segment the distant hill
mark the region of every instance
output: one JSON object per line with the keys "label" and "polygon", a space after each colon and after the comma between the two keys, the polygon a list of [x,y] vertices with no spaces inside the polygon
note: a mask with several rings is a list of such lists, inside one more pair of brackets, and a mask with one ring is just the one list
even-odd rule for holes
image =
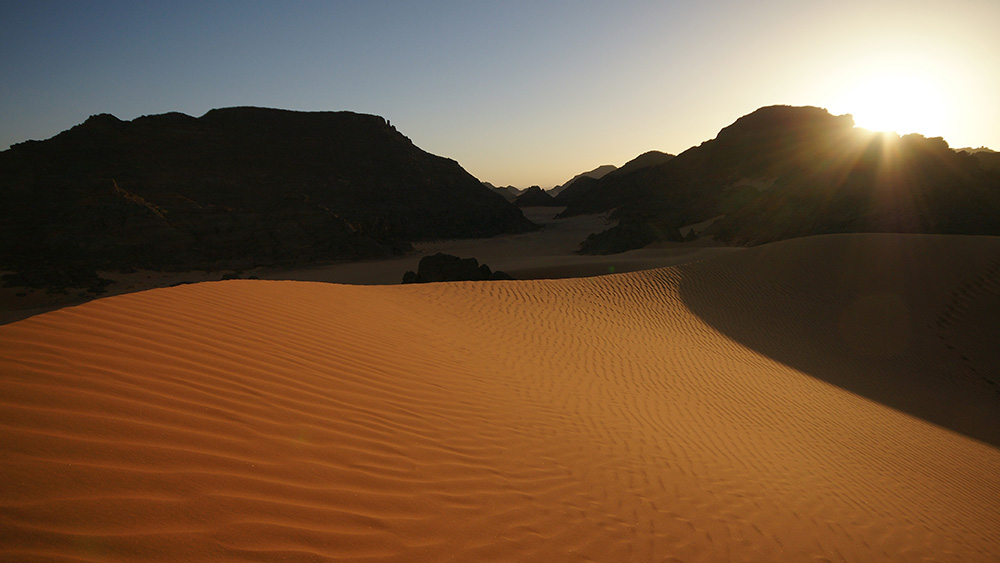
{"label": "distant hill", "polygon": [[642,154],[626,163],[621,167],[612,172],[618,175],[629,173],[639,169],[662,164],[674,158],[675,155],[653,150]]}
{"label": "distant hill", "polygon": [[553,206],[558,205],[555,200],[547,191],[543,190],[538,186],[531,186],[515,199],[514,205],[518,207],[541,206]]}
{"label": "distant hill", "polygon": [[552,188],[548,190],[549,194],[554,197],[581,178],[587,178],[598,179],[618,169],[613,165],[602,165],[592,170],[578,174],[563,184]]}
{"label": "distant hill", "polygon": [[[656,151],[649,151],[638,156],[620,167],[598,178],[588,177],[580,177],[557,196],[556,203],[568,207],[561,215],[566,217],[575,215],[602,212],[615,208],[622,202],[634,195],[623,193],[618,193],[615,186],[622,185],[619,179],[652,167],[659,166],[673,159],[673,155]],[[624,181],[625,185],[631,181]],[[602,186],[593,192],[598,186]]]}
{"label": "distant hill", "polygon": [[517,199],[518,196],[526,191],[512,186],[498,187],[494,186],[488,182],[483,182],[483,185],[504,197],[507,201],[512,202]]}
{"label": "distant hill", "polygon": [[678,228],[724,215],[707,230],[719,240],[735,244],[752,245],[807,235],[852,232],[902,232],[1000,235],[1000,174],[969,153],[952,151],[942,138],[874,133],[855,127],[851,115],[835,116],[820,108],[773,106],[759,109],[720,131],[716,138],[688,150],[666,162],[620,174],[610,174],[588,186],[585,192],[567,201],[566,215],[615,210],[612,216],[620,224],[585,241],[581,251],[595,253],[619,252],[663,240],[681,240]]}
{"label": "distant hill", "polygon": [[199,118],[173,113],[122,121],[111,115],[98,115],[48,140],[24,142],[0,153],[0,270],[19,271],[18,281],[38,285],[74,285],[97,269],[214,269],[379,256],[407,251],[412,241],[436,238],[484,237],[528,230],[534,227],[519,211],[452,161],[422,151],[381,117],[347,112],[299,112],[258,108],[230,108],[211,111]]}

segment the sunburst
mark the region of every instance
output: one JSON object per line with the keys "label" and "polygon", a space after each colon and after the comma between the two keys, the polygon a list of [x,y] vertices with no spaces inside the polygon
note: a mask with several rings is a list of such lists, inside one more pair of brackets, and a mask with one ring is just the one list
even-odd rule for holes
{"label": "sunburst", "polygon": [[948,126],[950,106],[945,93],[945,86],[938,81],[913,69],[898,68],[877,71],[860,77],[846,86],[839,96],[837,106],[852,114],[858,126],[874,131],[893,131],[900,134],[919,133],[928,136],[939,136]]}

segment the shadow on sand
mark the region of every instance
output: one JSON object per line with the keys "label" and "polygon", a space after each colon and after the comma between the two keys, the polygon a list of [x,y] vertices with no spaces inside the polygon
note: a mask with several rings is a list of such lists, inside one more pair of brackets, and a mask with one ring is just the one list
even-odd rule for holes
{"label": "shadow on sand", "polygon": [[1000,354],[995,350],[1000,334],[1000,237],[868,234],[824,236],[790,240],[754,248],[720,259],[682,266],[681,298],[690,310],[732,340],[802,372],[892,408],[1000,448]]}

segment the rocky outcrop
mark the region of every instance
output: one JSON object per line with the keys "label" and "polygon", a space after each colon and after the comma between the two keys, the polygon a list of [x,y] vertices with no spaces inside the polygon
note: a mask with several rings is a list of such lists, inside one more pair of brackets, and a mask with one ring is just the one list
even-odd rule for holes
{"label": "rocky outcrop", "polygon": [[988,170],[993,170],[1000,171],[1000,152],[994,151],[985,147],[981,147],[976,149],[970,148],[956,149],[957,152],[966,152],[972,155],[978,162],[981,168]]}
{"label": "rocky outcrop", "polygon": [[643,168],[659,165],[673,159],[676,155],[653,150],[640,155],[626,163],[621,167],[611,173],[618,175],[626,174],[634,171]]}
{"label": "rocky outcrop", "polygon": [[514,201],[514,205],[518,207],[545,206],[553,206],[558,205],[550,194],[542,189],[538,186],[531,186]]}
{"label": "rocky outcrop", "polygon": [[505,198],[508,201],[513,202],[525,191],[513,186],[497,187],[487,182],[482,182],[485,186]]}
{"label": "rocky outcrop", "polygon": [[71,272],[136,268],[173,269],[246,268],[259,265],[307,263],[314,260],[353,259],[408,252],[414,240],[487,237],[535,228],[521,213],[454,162],[422,151],[381,117],[347,112],[298,112],[258,108],[231,108],[211,111],[199,118],[173,113],[122,121],[108,114],[99,115],[48,140],[24,142],[0,153],[0,268],[45,285],[44,279],[63,280]]}
{"label": "rocky outcrop", "polygon": [[666,161],[629,171],[621,170],[586,184],[578,183],[555,198],[567,206],[562,216],[610,211],[617,225],[583,243],[584,252],[614,252],[636,248],[660,240],[677,240],[677,228],[723,215],[702,233],[731,244],[752,245],[796,237],[830,233],[871,232],[942,233],[1000,235],[1000,174],[974,155],[951,150],[943,139],[911,135],[880,134],[856,128],[850,115],[835,116],[820,108],[773,106],[757,110],[721,130],[717,137]]}
{"label": "rocky outcrop", "polygon": [[573,184],[573,183],[582,178],[599,179],[610,173],[616,171],[617,167],[613,165],[601,165],[595,169],[575,175],[575,176],[566,182],[558,186],[556,186],[547,191],[554,197]]}
{"label": "rocky outcrop", "polygon": [[626,163],[621,167],[596,176],[582,176],[569,183],[557,194],[553,194],[556,198],[556,205],[568,207],[561,213],[562,217],[601,212],[614,208],[635,195],[628,189],[619,194],[615,186],[627,186],[629,181],[620,182],[619,179],[639,170],[663,164],[672,159],[673,155],[656,151],[649,151]]}
{"label": "rocky outcrop", "polygon": [[419,263],[417,272],[408,271],[404,274],[402,283],[420,283],[460,281],[507,280],[512,279],[509,275],[500,271],[493,272],[486,264],[479,264],[476,258],[461,258],[456,256],[440,253],[423,257]]}
{"label": "rocky outcrop", "polygon": [[599,233],[591,234],[581,245],[579,254],[613,254],[643,247],[654,242],[663,241],[682,242],[684,239],[677,228],[667,225],[656,224],[650,221],[622,221],[617,225]]}

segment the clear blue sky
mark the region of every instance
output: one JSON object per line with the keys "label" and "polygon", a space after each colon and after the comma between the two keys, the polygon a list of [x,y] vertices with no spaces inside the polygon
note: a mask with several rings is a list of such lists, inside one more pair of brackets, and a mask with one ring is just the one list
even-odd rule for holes
{"label": "clear blue sky", "polygon": [[123,119],[172,111],[198,116],[215,107],[250,105],[302,110],[346,110],[383,115],[426,151],[455,159],[478,178],[500,185],[549,187],[600,164],[619,164],[652,149],[676,153],[715,136],[719,129],[759,107],[774,104],[817,105],[838,113],[854,113],[860,125],[890,127],[944,137],[953,147],[986,145],[1000,150],[1000,0],[819,2],[778,0],[673,2],[655,1],[478,1],[174,2],[0,0],[0,149],[24,140],[48,138],[98,113],[111,113]]}

